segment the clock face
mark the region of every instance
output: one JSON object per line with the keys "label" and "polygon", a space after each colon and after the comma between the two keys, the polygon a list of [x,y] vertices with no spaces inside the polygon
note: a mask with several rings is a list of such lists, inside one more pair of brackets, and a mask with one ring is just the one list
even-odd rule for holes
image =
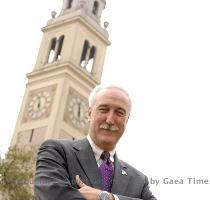
{"label": "clock face", "polygon": [[87,113],[88,111],[88,107],[86,103],[83,99],[78,96],[73,96],[75,97],[70,98],[68,105],[68,114],[71,121],[73,125],[77,128],[86,128],[88,123]]}
{"label": "clock face", "polygon": [[29,103],[28,108],[28,114],[31,119],[35,119],[39,118],[44,115],[45,112],[46,114],[47,109],[50,105],[52,101],[52,97],[50,93],[51,92],[44,91],[40,91],[33,97]]}

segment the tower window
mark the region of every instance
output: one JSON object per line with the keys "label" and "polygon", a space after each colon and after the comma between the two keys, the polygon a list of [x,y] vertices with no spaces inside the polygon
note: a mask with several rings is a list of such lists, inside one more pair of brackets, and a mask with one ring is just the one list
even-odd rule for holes
{"label": "tower window", "polygon": [[93,45],[90,50],[88,64],[86,67],[88,72],[90,72],[91,73],[94,62],[95,55],[96,49]]}
{"label": "tower window", "polygon": [[81,67],[85,68],[87,71],[91,73],[94,62],[96,50],[95,46],[91,46],[89,42],[86,39],[83,46],[83,49],[80,63]]}
{"label": "tower window", "polygon": [[56,39],[57,38],[53,38],[51,41],[49,53],[48,59],[48,63],[52,62],[54,58],[55,54]]}
{"label": "tower window", "polygon": [[67,0],[67,2],[66,9],[70,9],[72,6],[72,4],[73,0]]}
{"label": "tower window", "polygon": [[46,62],[50,63],[53,62],[57,60],[60,60],[61,56],[62,46],[63,48],[64,35],[62,35],[58,40],[55,38],[52,39],[50,44],[50,48],[48,57],[48,61]]}
{"label": "tower window", "polygon": [[92,45],[90,52],[89,59],[93,59],[95,55],[96,48],[93,46]]}
{"label": "tower window", "polygon": [[61,51],[63,46],[64,36],[65,35],[62,35],[57,42],[58,42],[58,48],[56,54],[55,60],[60,60],[61,56]]}
{"label": "tower window", "polygon": [[90,45],[88,41],[86,39],[83,46],[83,49],[80,63],[82,67],[85,67],[86,66],[88,61],[87,58],[87,54],[90,47]]}
{"label": "tower window", "polygon": [[93,5],[92,13],[97,16],[98,12],[99,4],[96,0]]}

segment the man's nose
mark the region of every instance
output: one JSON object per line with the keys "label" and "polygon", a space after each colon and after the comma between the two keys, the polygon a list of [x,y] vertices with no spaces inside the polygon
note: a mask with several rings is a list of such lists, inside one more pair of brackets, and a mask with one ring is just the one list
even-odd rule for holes
{"label": "man's nose", "polygon": [[111,111],[107,113],[106,122],[109,124],[114,124],[114,113],[115,112]]}

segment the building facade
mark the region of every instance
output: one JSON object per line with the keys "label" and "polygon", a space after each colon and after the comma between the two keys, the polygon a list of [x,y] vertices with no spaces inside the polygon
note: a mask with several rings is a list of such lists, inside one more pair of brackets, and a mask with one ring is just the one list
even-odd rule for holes
{"label": "building facade", "polygon": [[87,116],[88,104],[88,97],[90,92],[96,85],[100,83],[102,74],[104,61],[107,47],[110,43],[108,39],[108,32],[101,24],[101,15],[105,7],[106,0],[63,0],[63,5],[60,13],[57,17],[56,12],[52,12],[52,17],[43,29],[43,36],[40,47],[35,66],[32,72],[27,74],[28,81],[16,125],[12,140],[11,145],[39,145],[45,140],[49,138],[60,138],[79,139],[87,136],[88,126]]}

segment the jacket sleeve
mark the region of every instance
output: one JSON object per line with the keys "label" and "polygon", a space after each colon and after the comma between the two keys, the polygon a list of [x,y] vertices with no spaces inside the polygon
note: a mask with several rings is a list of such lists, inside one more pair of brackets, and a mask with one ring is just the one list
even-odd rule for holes
{"label": "jacket sleeve", "polygon": [[74,187],[70,180],[71,179],[68,174],[65,158],[65,153],[61,145],[58,141],[54,140],[48,140],[43,143],[39,149],[37,156],[37,160],[36,167],[34,187],[35,199],[38,200],[84,200],[84,199],[76,187]]}
{"label": "jacket sleeve", "polygon": [[141,197],[137,198],[127,197],[128,196],[117,195],[119,199],[120,200],[157,200],[152,193],[149,188],[149,182],[147,176],[145,176],[145,182],[144,187],[142,191]]}

